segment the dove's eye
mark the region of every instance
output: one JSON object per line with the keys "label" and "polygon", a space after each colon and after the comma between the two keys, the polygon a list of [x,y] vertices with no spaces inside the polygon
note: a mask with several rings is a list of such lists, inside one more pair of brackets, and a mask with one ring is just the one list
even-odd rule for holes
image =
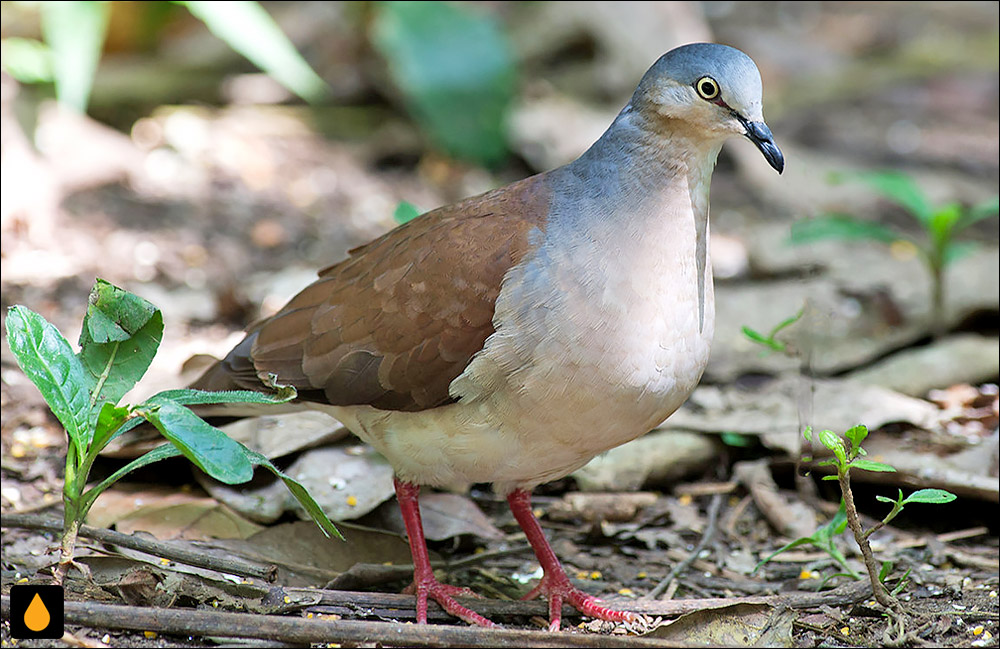
{"label": "dove's eye", "polygon": [[695,87],[698,93],[703,99],[710,100],[717,98],[719,94],[719,87],[716,81],[710,77],[701,77],[695,84]]}

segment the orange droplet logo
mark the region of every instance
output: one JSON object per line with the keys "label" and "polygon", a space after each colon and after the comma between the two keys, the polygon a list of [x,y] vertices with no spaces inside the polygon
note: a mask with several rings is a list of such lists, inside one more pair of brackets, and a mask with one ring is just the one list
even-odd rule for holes
{"label": "orange droplet logo", "polygon": [[25,612],[24,617],[24,622],[27,628],[35,632],[39,632],[45,629],[49,625],[51,618],[49,611],[45,606],[39,594],[35,593],[33,598]]}

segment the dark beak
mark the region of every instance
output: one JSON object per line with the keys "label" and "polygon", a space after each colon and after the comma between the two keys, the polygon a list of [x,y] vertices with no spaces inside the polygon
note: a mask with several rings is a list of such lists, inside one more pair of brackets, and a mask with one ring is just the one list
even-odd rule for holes
{"label": "dark beak", "polygon": [[746,129],[746,137],[754,143],[761,152],[770,165],[780,174],[783,170],[784,166],[784,158],[782,153],[773,140],[773,136],[768,126],[763,122],[752,122],[740,119]]}

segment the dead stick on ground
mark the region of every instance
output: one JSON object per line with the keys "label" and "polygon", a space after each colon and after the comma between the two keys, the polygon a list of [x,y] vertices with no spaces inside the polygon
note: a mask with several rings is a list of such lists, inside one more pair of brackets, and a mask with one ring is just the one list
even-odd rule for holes
{"label": "dead stick on ground", "polygon": [[[124,547],[193,566],[246,577],[252,577],[273,581],[276,574],[275,566],[262,567],[238,560],[214,557],[201,551],[178,544],[152,540],[109,530],[84,525],[79,529],[78,536],[89,538],[105,543]],[[61,533],[63,528],[63,521],[38,516],[19,514],[9,514],[2,517],[2,527],[40,530]]]}
{"label": "dead stick on ground", "polygon": [[695,561],[711,539],[714,534],[723,497],[722,493],[716,493],[710,502],[708,509],[708,521],[704,532],[697,546],[685,560],[675,565],[671,572],[648,593],[641,599],[656,599],[667,589],[672,581]]}
{"label": "dead stick on ground", "polygon": [[[64,609],[66,623],[94,628],[123,629],[186,636],[211,636],[253,638],[292,643],[377,643],[381,646],[442,647],[663,647],[662,641],[630,636],[589,635],[569,632],[553,633],[540,631],[474,628],[461,626],[423,625],[347,620],[328,620],[183,609],[161,609],[66,601]],[[5,618],[10,616],[10,598],[2,596],[2,611]]]}
{"label": "dead stick on ground", "polygon": [[[656,600],[615,600],[611,605],[649,616],[674,617],[688,613],[740,604],[759,604],[800,609],[854,604],[871,596],[870,585],[864,581],[856,581],[829,591],[818,592],[791,592],[778,595],[660,601]],[[288,606],[282,610],[318,609],[343,615],[385,616],[395,619],[414,619],[415,598],[411,595],[349,591],[322,590],[302,588],[285,588],[270,595],[271,599],[283,600],[286,595],[294,602],[302,602]],[[527,617],[547,614],[547,603],[543,601],[507,601],[457,596],[456,601],[490,618]],[[449,619],[448,615],[434,602],[429,602],[428,619]],[[567,605],[563,609],[564,619],[580,617],[580,613]]]}

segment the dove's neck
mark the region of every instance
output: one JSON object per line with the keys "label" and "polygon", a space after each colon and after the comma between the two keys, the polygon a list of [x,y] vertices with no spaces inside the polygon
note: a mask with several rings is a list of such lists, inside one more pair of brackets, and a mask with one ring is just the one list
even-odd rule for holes
{"label": "dove's neck", "polygon": [[709,195],[711,177],[723,140],[701,138],[680,128],[673,130],[661,128],[655,131],[642,123],[636,113],[626,107],[602,137],[579,159],[557,171],[558,182],[573,186],[557,195],[564,197],[551,210],[547,233],[559,238],[565,237],[584,248],[589,241],[610,250],[595,258],[614,259],[619,254],[627,266],[640,265],[646,268],[668,264],[673,282],[689,282],[695,287],[699,330],[705,327],[706,314],[711,308],[711,273],[708,241]]}

